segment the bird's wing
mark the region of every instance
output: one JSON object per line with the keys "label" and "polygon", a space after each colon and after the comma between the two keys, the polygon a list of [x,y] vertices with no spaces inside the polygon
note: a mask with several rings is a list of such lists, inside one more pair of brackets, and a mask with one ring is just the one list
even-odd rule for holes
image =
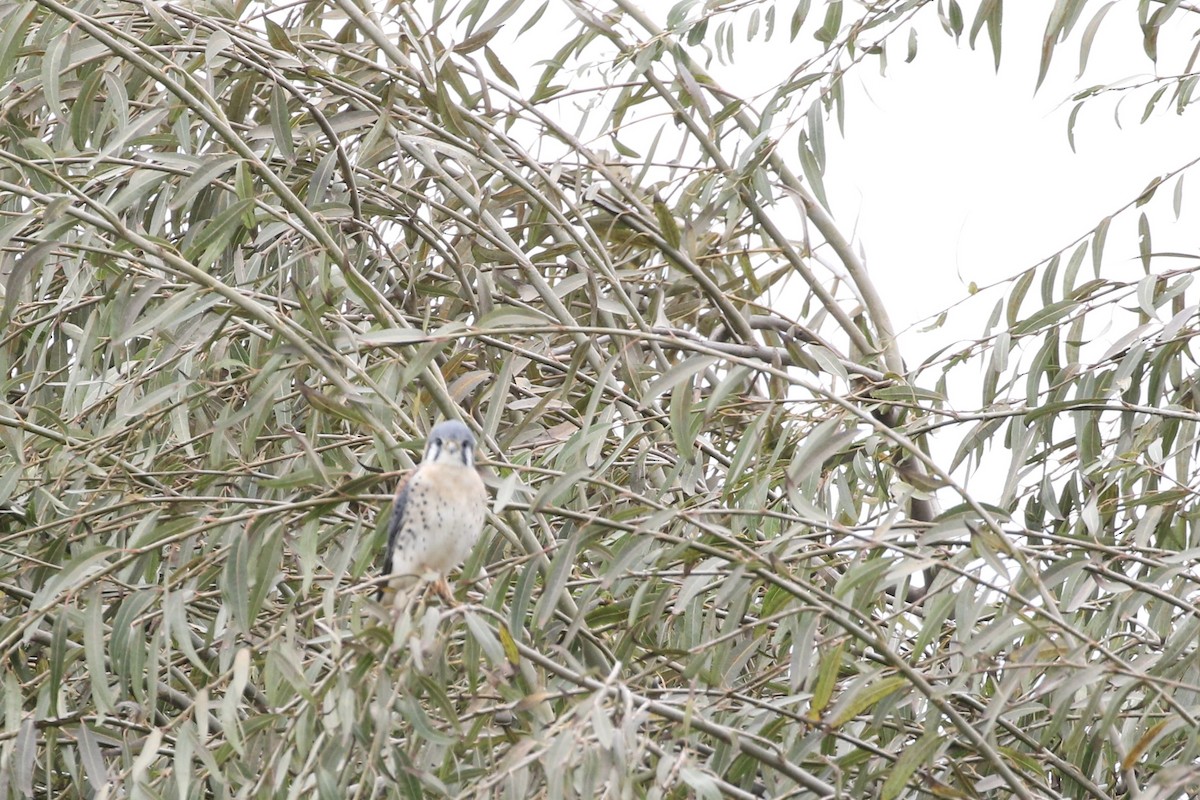
{"label": "bird's wing", "polygon": [[390,575],[393,570],[393,556],[397,538],[401,529],[407,505],[411,478],[411,474],[401,480],[396,493],[391,517],[385,554],[384,575]]}

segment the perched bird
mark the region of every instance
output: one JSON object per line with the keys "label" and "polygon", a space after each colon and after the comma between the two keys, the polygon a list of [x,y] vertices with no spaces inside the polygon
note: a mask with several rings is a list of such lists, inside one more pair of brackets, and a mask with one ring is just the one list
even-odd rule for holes
{"label": "perched bird", "polygon": [[390,592],[413,586],[422,575],[433,572],[439,577],[434,587],[445,599],[451,596],[445,575],[463,562],[480,536],[485,516],[487,497],[485,486],[474,465],[475,437],[465,425],[456,421],[442,421],[430,431],[422,462],[398,487],[390,522],[384,569],[384,573],[393,577],[377,594],[381,600]]}

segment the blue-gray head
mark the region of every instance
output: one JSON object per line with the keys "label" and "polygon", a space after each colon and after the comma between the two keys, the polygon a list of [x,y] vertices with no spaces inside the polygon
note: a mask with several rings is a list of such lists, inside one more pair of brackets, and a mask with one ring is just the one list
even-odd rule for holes
{"label": "blue-gray head", "polygon": [[472,467],[476,440],[469,428],[461,422],[449,420],[438,423],[431,431],[428,437],[423,463],[455,464]]}

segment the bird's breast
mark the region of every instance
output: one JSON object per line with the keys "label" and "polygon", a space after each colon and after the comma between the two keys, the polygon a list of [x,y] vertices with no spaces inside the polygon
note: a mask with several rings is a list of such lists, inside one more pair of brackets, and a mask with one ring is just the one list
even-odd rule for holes
{"label": "bird's breast", "polygon": [[446,503],[477,508],[482,512],[486,502],[486,491],[482,480],[477,471],[469,467],[458,465],[434,463],[421,468],[417,474],[419,482]]}
{"label": "bird's breast", "polygon": [[474,469],[466,466],[434,463],[421,466],[410,481],[405,516],[394,559],[398,567],[397,572],[421,572],[424,568],[446,573],[462,562],[478,539],[484,522],[487,502],[486,490],[482,480]]}

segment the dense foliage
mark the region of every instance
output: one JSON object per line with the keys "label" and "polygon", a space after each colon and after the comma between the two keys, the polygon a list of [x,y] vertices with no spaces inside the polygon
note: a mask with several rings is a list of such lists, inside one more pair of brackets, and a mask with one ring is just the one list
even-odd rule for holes
{"label": "dense foliage", "polygon": [[[861,256],[824,205],[825,125],[845,112],[845,75],[917,44],[909,29],[933,14],[949,34],[1000,51],[1003,1],[681,3],[646,14],[633,2],[301,2],[0,2],[0,235],[3,312],[0,485],[0,797],[1008,797],[1165,798],[1200,793],[1200,539],[1196,479],[1200,390],[1191,343],[1197,327],[1192,254],[1163,260],[1149,246],[1156,182],[1119,214],[1141,214],[1139,240],[1107,244],[1141,255],[1142,278],[1105,272],[1108,224],[1008,281],[981,336],[909,368]],[[494,504],[484,540],[457,582],[458,604],[429,599],[389,612],[373,602],[387,497],[441,417],[467,418],[478,433]],[[1174,1],[1113,5],[1062,0],[1048,10],[1042,73],[1064,41],[1089,49],[1100,25],[1140,25],[1149,59],[1163,30],[1198,25],[1195,10]],[[739,46],[797,41],[768,95],[737,99],[709,71],[742,57]],[[1185,112],[1197,78],[1187,58],[1135,93]],[[948,395],[958,373],[982,376],[982,397]],[[999,463],[1004,479],[963,488],[969,470]],[[549,48],[535,74],[515,55],[525,41]],[[1102,325],[1116,325],[1105,353],[1083,351]],[[945,464],[928,454],[931,435],[958,448]],[[1103,103],[1110,88],[1092,86],[1077,100]]]}

